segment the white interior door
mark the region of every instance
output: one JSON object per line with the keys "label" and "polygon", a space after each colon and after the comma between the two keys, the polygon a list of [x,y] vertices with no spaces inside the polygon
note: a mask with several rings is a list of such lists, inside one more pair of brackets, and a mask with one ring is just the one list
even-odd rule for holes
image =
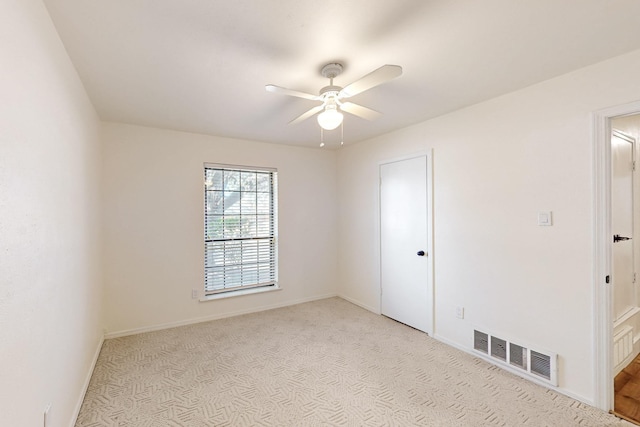
{"label": "white interior door", "polygon": [[380,168],[381,268],[381,310],[382,314],[427,333],[432,333],[433,316],[432,309],[433,304],[429,276],[429,221],[428,160],[426,156],[382,164]]}
{"label": "white interior door", "polygon": [[614,303],[614,320],[619,319],[630,310],[637,305],[634,281],[634,272],[633,231],[633,139],[615,131],[612,137],[612,182],[611,191],[613,244],[612,251]]}

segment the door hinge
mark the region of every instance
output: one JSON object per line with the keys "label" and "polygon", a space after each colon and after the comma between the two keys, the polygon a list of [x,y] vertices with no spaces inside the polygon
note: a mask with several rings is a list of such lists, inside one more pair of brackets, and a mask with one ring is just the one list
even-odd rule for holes
{"label": "door hinge", "polygon": [[610,277],[608,274],[605,278],[605,281],[608,285],[610,282]]}
{"label": "door hinge", "polygon": [[637,275],[634,271],[633,276],[633,282],[631,283],[636,283]]}

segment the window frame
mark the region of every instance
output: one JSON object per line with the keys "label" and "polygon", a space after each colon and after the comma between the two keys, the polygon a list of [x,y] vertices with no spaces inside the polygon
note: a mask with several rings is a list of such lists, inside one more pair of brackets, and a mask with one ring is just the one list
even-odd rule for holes
{"label": "window frame", "polygon": [[[242,295],[280,289],[278,283],[278,176],[276,168],[252,166],[247,166],[213,163],[203,163],[203,217],[204,260],[203,264],[204,278],[203,285],[204,297],[200,300],[208,300],[231,296]],[[223,180],[221,189],[213,189],[214,183],[207,183],[208,170],[220,170],[224,173],[238,172],[242,178],[242,172],[261,174],[268,173],[270,189],[266,194],[269,194],[269,229],[268,236],[258,234],[258,217],[268,214],[258,214],[259,206],[245,216],[250,217],[255,215],[256,229],[255,235],[245,235],[243,231],[236,230],[242,234],[231,237],[224,237],[226,226],[222,226],[224,236],[215,238],[210,233],[210,221],[213,216],[219,217],[224,225],[226,217],[239,217],[242,221],[242,199],[243,193],[256,193],[256,200],[259,194],[266,193],[258,191],[258,182],[253,190],[244,190],[239,182],[237,190],[227,190]],[[268,241],[268,279],[267,283],[259,281],[261,273],[255,271],[256,279],[255,283],[242,283],[244,278],[240,279],[240,284],[227,286],[227,267],[232,266],[237,266],[241,278],[245,269],[251,263],[242,261],[231,263],[227,262],[227,244],[235,246],[235,251],[239,250],[243,259],[245,252],[256,257],[255,268],[260,269],[259,255],[264,253],[266,245],[260,246],[260,242]],[[235,213],[229,213],[223,208],[220,214],[214,214],[208,211],[209,205],[208,196],[209,192],[235,192],[239,193],[237,202],[240,206]],[[223,286],[215,289],[215,280],[212,273],[215,267],[223,270]],[[220,265],[208,265],[215,257],[224,259]],[[245,242],[256,242],[255,245],[249,244],[249,248],[244,249]],[[226,249],[219,249],[220,243]],[[263,262],[263,267],[267,264]]]}

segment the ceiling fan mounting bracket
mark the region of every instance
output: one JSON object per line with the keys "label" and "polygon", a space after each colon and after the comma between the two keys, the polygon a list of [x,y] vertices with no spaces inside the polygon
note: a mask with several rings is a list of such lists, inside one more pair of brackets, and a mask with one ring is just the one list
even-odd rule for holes
{"label": "ceiling fan mounting bracket", "polygon": [[321,75],[326,78],[333,79],[339,75],[340,75],[343,70],[343,68],[342,64],[338,63],[329,63],[324,66],[321,70]]}

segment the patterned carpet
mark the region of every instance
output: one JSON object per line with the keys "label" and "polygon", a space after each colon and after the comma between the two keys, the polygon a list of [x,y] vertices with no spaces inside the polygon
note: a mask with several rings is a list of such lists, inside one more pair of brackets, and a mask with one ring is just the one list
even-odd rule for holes
{"label": "patterned carpet", "polygon": [[108,340],[104,344],[76,425],[80,427],[111,426],[374,426],[632,426],[613,416],[517,377],[476,358],[438,342],[411,328],[369,312],[338,298],[332,298],[274,310],[177,328]]}

